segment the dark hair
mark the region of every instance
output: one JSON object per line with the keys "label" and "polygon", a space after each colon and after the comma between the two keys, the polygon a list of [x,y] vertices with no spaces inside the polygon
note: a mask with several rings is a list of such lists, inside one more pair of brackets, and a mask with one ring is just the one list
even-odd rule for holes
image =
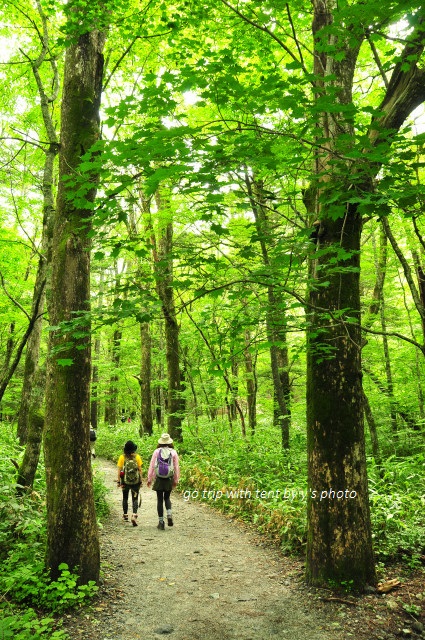
{"label": "dark hair", "polygon": [[136,452],[137,448],[137,445],[132,441],[130,440],[126,442],[124,446],[124,453],[127,454],[131,454]]}

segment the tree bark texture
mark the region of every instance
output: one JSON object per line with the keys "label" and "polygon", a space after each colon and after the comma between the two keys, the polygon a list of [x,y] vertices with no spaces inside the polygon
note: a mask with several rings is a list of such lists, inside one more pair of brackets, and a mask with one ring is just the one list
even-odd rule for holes
{"label": "tree bark texture", "polygon": [[251,341],[251,335],[249,329],[245,329],[245,348],[244,352],[245,372],[247,395],[248,425],[252,436],[254,435],[256,428],[256,409],[257,387],[257,383],[255,367],[255,363],[249,348]]}
{"label": "tree bark texture", "polygon": [[20,494],[23,489],[32,488],[39,461],[44,423],[44,415],[40,411],[36,411],[33,407],[28,416],[28,429],[26,445],[23,459],[19,468],[17,479],[18,491]]}
{"label": "tree bark texture", "polygon": [[[56,101],[59,91],[59,74],[55,57],[51,56],[50,49],[48,21],[40,2],[36,5],[42,22],[41,51],[37,59],[31,61],[32,72],[36,82],[40,99],[40,109],[49,145],[45,152],[45,157],[42,186],[43,202],[43,223],[40,256],[34,289],[32,314],[37,301],[40,297],[38,312],[39,316],[36,320],[27,344],[22,391],[18,419],[17,433],[21,443],[26,442],[29,425],[30,415],[37,416],[37,407],[31,407],[33,387],[35,382],[39,364],[39,356],[45,300],[45,285],[51,262],[51,248],[53,217],[55,208],[54,197],[54,172],[55,160],[59,150],[58,138],[52,115],[52,104]],[[48,57],[51,71],[50,88],[49,96],[46,89],[48,82],[43,80],[39,70],[46,61]],[[35,445],[34,438],[34,432],[31,436],[33,450]],[[41,447],[41,431],[40,442],[37,446],[39,451]],[[37,422],[37,418],[31,418],[32,422]]]}
{"label": "tree bark texture", "polygon": [[[359,263],[360,242],[362,222],[355,206],[345,205],[345,212],[336,217],[328,204],[327,196],[331,190],[340,189],[346,167],[340,167],[340,176],[335,165],[337,141],[340,135],[352,135],[352,125],[344,118],[343,113],[321,112],[317,121],[318,134],[324,142],[317,154],[313,184],[316,219],[320,221],[317,248],[318,252],[311,273],[307,366],[307,421],[309,501],[308,505],[307,580],[313,584],[325,584],[329,581],[344,582],[358,588],[375,581],[367,481],[362,398]],[[316,96],[318,100],[331,89],[341,105],[351,104],[352,81],[360,43],[353,48],[348,43],[336,42],[333,35],[323,35],[322,29],[333,24],[332,10],[337,3],[314,0],[314,17]],[[325,52],[328,45],[344,48],[344,59],[339,62]],[[332,86],[327,80],[329,76],[337,79]],[[349,322],[345,318],[344,310],[348,310]]]}
{"label": "tree bark texture", "polygon": [[[309,296],[310,326],[308,334],[307,395],[308,463],[308,478],[311,491],[328,497],[321,500],[310,498],[308,507],[307,579],[312,583],[323,584],[330,580],[347,582],[359,588],[375,580],[368,499],[362,403],[359,273],[359,256],[362,221],[357,208],[349,194],[355,192],[360,196],[373,190],[373,180],[381,165],[366,155],[383,142],[386,149],[392,140],[392,132],[397,131],[411,111],[425,99],[424,70],[418,68],[416,61],[423,50],[423,29],[424,9],[420,7],[413,19],[414,28],[408,38],[403,52],[399,55],[378,112],[371,122],[368,146],[364,153],[365,160],[359,169],[340,156],[340,140],[354,140],[352,120],[334,108],[319,114],[316,123],[319,140],[312,189],[307,201],[315,204],[312,213],[319,222],[317,253],[311,271],[312,278]],[[352,105],[352,87],[358,53],[362,40],[359,24],[348,24],[346,19],[334,29],[339,7],[336,0],[314,0],[313,32],[315,43],[314,74],[316,100],[326,97],[342,107]],[[355,492],[355,498],[329,499],[330,490]],[[339,191],[339,212],[331,205]],[[356,29],[355,39],[351,33]]]}
{"label": "tree bark texture", "polygon": [[141,350],[141,370],[140,377],[141,407],[141,419],[142,433],[152,435],[153,431],[152,396],[151,386],[152,372],[152,357],[151,359],[152,345],[149,323],[140,323]]}
{"label": "tree bark texture", "polygon": [[118,389],[119,377],[118,373],[120,365],[121,355],[121,347],[122,331],[120,327],[117,327],[114,331],[112,339],[111,352],[111,358],[112,372],[110,376],[109,387],[106,398],[105,405],[105,423],[111,425],[116,425],[118,420]]}
{"label": "tree bark texture", "polygon": [[29,418],[33,387],[39,364],[39,355],[41,339],[47,274],[50,263],[51,255],[50,249],[53,213],[54,212],[53,181],[54,162],[58,151],[57,143],[51,143],[46,154],[43,179],[43,197],[44,201],[43,212],[43,228],[40,254],[34,289],[32,308],[32,314],[34,315],[36,304],[39,299],[37,317],[27,343],[21,399],[18,417],[17,434],[21,444],[26,443],[27,439]]}
{"label": "tree bark texture", "polygon": [[[91,580],[98,581],[100,561],[98,533],[94,503],[89,436],[90,412],[90,326],[86,318],[84,323],[79,323],[79,336],[72,336],[68,329],[52,331],[50,336],[46,396],[46,423],[44,443],[47,487],[47,565],[53,579],[58,577],[60,563],[66,563],[71,570],[77,569],[80,582],[84,584]],[[99,112],[103,66],[104,35],[95,30],[79,36],[77,41],[69,46],[66,53],[61,114],[61,145],[59,159],[59,183],[53,237],[52,266],[52,286],[48,301],[51,324],[56,327],[61,323],[75,320],[90,309],[90,242],[88,238],[90,208],[74,204],[72,190],[64,179],[77,173],[81,158],[99,137]],[[96,193],[97,175],[93,170],[89,190],[86,195],[87,201],[93,201]],[[65,360],[66,366],[59,364],[58,359]]]}
{"label": "tree bark texture", "polygon": [[[164,320],[164,324],[167,370],[168,393],[167,404],[167,417],[168,431],[173,439],[182,440],[181,393],[179,339],[179,328],[174,304],[172,248],[173,242],[173,225],[170,220],[159,232],[158,247],[154,249],[154,262],[158,296],[161,301]],[[157,198],[158,209],[161,210],[163,205],[158,193]]]}
{"label": "tree bark texture", "polygon": [[291,419],[289,405],[290,397],[289,390],[288,359],[286,343],[285,318],[282,306],[278,306],[278,298],[274,281],[275,276],[278,283],[280,274],[275,274],[272,260],[269,254],[269,246],[272,236],[264,205],[264,186],[261,180],[251,179],[245,170],[245,181],[248,195],[255,220],[256,228],[260,243],[263,263],[269,272],[270,283],[267,287],[267,294],[268,304],[266,312],[266,327],[268,340],[270,344],[270,356],[274,395],[274,424],[280,429],[283,449],[289,449],[290,429]]}

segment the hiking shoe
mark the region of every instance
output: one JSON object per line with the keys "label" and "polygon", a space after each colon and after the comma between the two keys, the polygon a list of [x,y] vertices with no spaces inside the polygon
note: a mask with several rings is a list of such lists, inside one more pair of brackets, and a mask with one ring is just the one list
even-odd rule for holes
{"label": "hiking shoe", "polygon": [[137,514],[133,514],[131,520],[131,522],[133,526],[134,527],[138,526],[137,519]]}
{"label": "hiking shoe", "polygon": [[165,530],[165,525],[164,521],[160,521],[158,524],[157,528],[160,530]]}
{"label": "hiking shoe", "polygon": [[168,526],[173,526],[173,520],[171,516],[168,516],[167,519]]}
{"label": "hiking shoe", "polygon": [[123,519],[124,521],[128,521],[128,514],[123,514]]}

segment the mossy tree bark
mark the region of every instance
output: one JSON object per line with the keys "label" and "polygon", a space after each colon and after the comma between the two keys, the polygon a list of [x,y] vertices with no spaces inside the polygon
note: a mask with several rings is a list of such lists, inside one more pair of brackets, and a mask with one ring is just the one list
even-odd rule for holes
{"label": "mossy tree bark", "polygon": [[[313,181],[305,202],[319,222],[317,251],[312,262],[309,307],[307,382],[308,479],[311,493],[308,505],[307,580],[314,584],[344,582],[358,588],[375,581],[365,456],[362,393],[359,256],[362,221],[358,204],[365,195],[373,191],[373,180],[382,165],[375,159],[368,160],[367,155],[381,144],[387,150],[393,133],[398,130],[406,118],[425,98],[424,72],[416,64],[423,50],[423,8],[416,12],[413,30],[395,66],[383,100],[370,126],[369,143],[360,165],[350,164],[344,152],[354,139],[353,120],[350,114],[354,73],[364,33],[353,11],[353,24],[345,16],[338,25],[338,4],[332,0],[313,0],[314,11],[313,30],[315,41],[315,93],[318,103],[326,98],[333,107],[319,114],[316,123],[319,142]],[[343,492],[345,497],[338,499],[337,491]]]}
{"label": "mossy tree bark", "polygon": [[[46,393],[46,423],[44,443],[47,487],[47,565],[53,578],[58,577],[60,563],[66,563],[72,571],[76,567],[81,584],[99,580],[100,554],[93,491],[89,436],[90,410],[90,327],[88,319],[90,292],[90,242],[88,238],[90,207],[74,204],[72,189],[67,185],[66,178],[76,174],[82,157],[99,137],[99,111],[102,79],[104,34],[94,30],[78,36],[66,51],[61,117],[61,145],[59,157],[59,182],[52,251],[52,286],[48,301],[51,324],[56,327],[61,323],[73,321],[78,329],[77,335],[59,330],[52,331],[50,335]],[[96,193],[96,170],[92,171],[86,197],[88,202],[93,201]]]}
{"label": "mossy tree bark", "polygon": [[38,465],[41,448],[43,428],[44,428],[44,416],[38,405],[34,402],[27,418],[28,427],[27,432],[26,446],[23,459],[19,468],[17,477],[18,493],[22,493],[25,489],[32,489]]}

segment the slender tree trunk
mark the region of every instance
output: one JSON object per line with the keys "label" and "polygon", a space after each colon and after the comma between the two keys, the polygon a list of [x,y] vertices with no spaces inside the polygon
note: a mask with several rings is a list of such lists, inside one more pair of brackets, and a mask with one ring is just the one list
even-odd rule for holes
{"label": "slender tree trunk", "polygon": [[53,194],[53,179],[54,163],[58,150],[58,144],[52,143],[46,153],[43,180],[43,195],[44,201],[42,242],[34,289],[32,309],[33,316],[38,299],[38,316],[34,323],[33,329],[27,343],[22,391],[18,419],[17,434],[21,444],[27,441],[29,414],[33,388],[39,365],[39,356],[42,332],[43,314],[45,302],[45,285],[47,277],[48,266],[51,258],[49,248],[51,240],[52,218],[54,209]]}
{"label": "slender tree trunk", "polygon": [[286,344],[286,333],[284,329],[284,310],[278,306],[276,287],[274,283],[273,265],[270,257],[267,241],[270,242],[271,234],[267,217],[264,206],[264,189],[262,181],[250,178],[245,169],[245,182],[249,199],[255,220],[257,232],[260,241],[263,263],[269,270],[269,278],[271,282],[267,287],[267,294],[268,302],[266,314],[266,327],[268,340],[271,345],[270,350],[271,370],[273,383],[274,411],[273,409],[274,423],[281,431],[282,445],[283,449],[289,449],[290,435],[289,385],[287,366],[288,361]]}
{"label": "slender tree trunk", "polygon": [[249,348],[251,341],[251,336],[248,328],[245,332],[245,349],[244,354],[246,378],[247,396],[248,418],[248,425],[252,436],[255,432],[256,428],[256,407],[257,385],[254,362]]}
{"label": "slender tree trunk", "polygon": [[39,393],[35,393],[31,403],[27,418],[27,434],[25,451],[18,473],[17,481],[18,489],[18,493],[22,493],[21,487],[28,489],[32,488],[39,461],[44,423],[44,414],[41,408],[43,403],[45,383],[44,375],[40,377],[40,368],[38,372],[37,380],[34,385]]}
{"label": "slender tree trunk", "polygon": [[376,422],[373,415],[369,401],[366,395],[363,390],[363,403],[365,415],[369,428],[370,437],[371,439],[372,451],[375,462],[378,467],[382,467],[382,459],[380,450],[378,434],[377,429]]}
{"label": "slender tree trunk", "polygon": [[165,376],[163,362],[163,355],[165,352],[163,324],[162,320],[157,323],[158,329],[158,343],[157,348],[160,355],[155,376],[156,384],[154,388],[155,418],[156,424],[163,429],[165,425],[165,416],[167,408],[166,404],[167,400],[166,393],[164,392]]}
{"label": "slender tree trunk", "polygon": [[[90,419],[93,429],[97,430],[98,426],[99,408],[98,396],[99,374],[99,369],[98,364],[100,359],[101,341],[100,337],[96,335],[94,343],[94,356],[92,366],[91,395]],[[103,295],[104,275],[102,270],[100,274],[99,285],[98,306],[98,310],[102,309],[103,299]]]}
{"label": "slender tree trunk", "polygon": [[237,400],[238,392],[238,382],[239,364],[236,358],[233,357],[231,363],[231,390],[232,394],[231,399],[229,402],[229,408],[232,420],[232,421],[236,420],[237,414],[236,404]]}
{"label": "slender tree trunk", "polygon": [[[80,36],[66,51],[61,117],[61,145],[59,157],[59,184],[53,238],[52,265],[52,288],[48,302],[51,322],[55,327],[66,321],[76,321],[79,314],[83,314],[80,326],[85,336],[77,338],[68,335],[66,329],[52,331],[50,335],[46,393],[46,420],[44,444],[47,492],[47,553],[46,562],[53,579],[58,578],[60,563],[66,563],[71,570],[77,569],[80,582],[84,584],[91,580],[98,581],[100,564],[99,543],[93,492],[89,434],[90,418],[90,381],[91,369],[90,346],[90,325],[86,315],[90,308],[90,241],[87,236],[89,229],[90,208],[79,208],[72,200],[72,189],[67,186],[66,177],[77,175],[81,158],[99,137],[99,109],[102,83],[104,35],[95,30]],[[94,170],[91,176],[92,186],[86,195],[87,201],[93,201],[96,194],[97,175]]]}
{"label": "slender tree trunk", "polygon": [[14,344],[13,336],[14,330],[14,323],[11,324],[10,329],[11,337],[8,339],[6,359],[4,365],[3,370],[0,374],[0,404],[10,381],[20,362],[23,351],[32,332],[33,328],[39,317],[39,307],[44,291],[45,281],[38,291],[38,297],[34,300],[32,314],[29,318],[29,322],[27,328],[22,337],[12,359],[12,352]]}
{"label": "slender tree trunk", "polygon": [[118,386],[119,378],[118,371],[120,366],[121,352],[121,346],[122,332],[120,328],[116,328],[112,336],[111,355],[112,372],[110,376],[109,387],[105,407],[105,423],[111,425],[116,425],[118,421]]}
{"label": "slender tree trunk", "polygon": [[141,348],[141,371],[140,376],[141,406],[141,425],[143,434],[152,435],[153,431],[152,398],[151,386],[152,370],[151,356],[152,344],[149,323],[145,322],[140,324]]}
{"label": "slender tree trunk", "polygon": [[[175,308],[173,286],[173,260],[172,256],[173,238],[173,226],[172,221],[168,221],[163,228],[159,230],[159,236],[158,243],[152,233],[152,246],[154,258],[154,265],[157,282],[157,290],[158,296],[161,301],[164,320],[168,388],[167,411],[167,419],[168,431],[172,437],[178,441],[182,439],[182,414],[179,342],[179,328]],[[165,201],[157,194],[156,200],[159,212],[165,210]]]}
{"label": "slender tree trunk", "polygon": [[[27,343],[23,382],[18,420],[17,433],[21,443],[26,442],[28,430],[30,413],[38,414],[35,408],[31,409],[32,393],[38,370],[43,317],[45,302],[45,285],[51,259],[51,247],[54,206],[54,171],[55,159],[59,151],[58,138],[52,116],[52,106],[58,97],[59,89],[59,75],[55,58],[51,55],[49,39],[48,22],[40,3],[36,3],[42,24],[41,47],[40,53],[36,60],[31,60],[32,72],[36,82],[40,99],[40,108],[45,130],[49,144],[45,157],[42,186],[43,202],[43,221],[41,245],[33,297],[32,310],[33,316],[38,299],[38,317],[35,321],[33,329]],[[40,69],[45,62],[48,56],[52,76],[50,80],[51,91],[49,95],[46,90],[47,82],[42,80]],[[41,447],[41,431],[39,447],[39,451]],[[34,432],[31,436],[34,445]]]}

